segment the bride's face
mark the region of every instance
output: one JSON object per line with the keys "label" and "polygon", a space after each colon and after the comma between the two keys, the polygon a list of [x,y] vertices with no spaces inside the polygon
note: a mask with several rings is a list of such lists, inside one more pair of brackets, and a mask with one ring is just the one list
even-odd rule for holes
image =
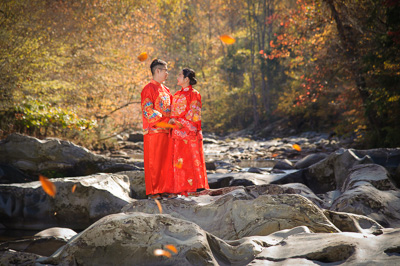
{"label": "bride's face", "polygon": [[179,75],[178,73],[177,81],[177,85],[184,87],[187,87],[189,84],[189,78],[185,77],[187,78],[185,78],[182,71],[180,71]]}

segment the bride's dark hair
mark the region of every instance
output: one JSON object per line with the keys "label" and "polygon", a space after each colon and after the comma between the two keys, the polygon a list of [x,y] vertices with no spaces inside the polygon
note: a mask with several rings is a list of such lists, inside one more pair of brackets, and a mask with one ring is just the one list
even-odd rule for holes
{"label": "bride's dark hair", "polygon": [[197,84],[197,79],[195,77],[195,73],[193,69],[188,68],[184,68],[182,71],[182,72],[184,76],[184,78],[189,78],[189,83],[190,85],[194,85]]}

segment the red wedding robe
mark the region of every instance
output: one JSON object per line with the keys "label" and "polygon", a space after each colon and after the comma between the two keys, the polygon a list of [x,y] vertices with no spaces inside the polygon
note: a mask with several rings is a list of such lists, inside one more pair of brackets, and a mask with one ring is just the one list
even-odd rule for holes
{"label": "red wedding robe", "polygon": [[172,102],[172,110],[171,117],[176,119],[176,125],[181,125],[181,128],[177,127],[172,130],[173,146],[173,166],[175,186],[175,193],[180,193],[185,194],[188,192],[194,192],[199,188],[209,189],[205,165],[203,146],[203,138],[201,128],[201,106],[202,106],[200,93],[190,86],[175,93]]}
{"label": "red wedding robe", "polygon": [[171,110],[172,95],[167,87],[151,79],[151,82],[144,87],[141,93],[141,102],[143,123],[144,145],[144,162],[145,176],[146,194],[173,193],[174,189],[172,161],[173,144],[169,134],[169,129],[156,127],[155,124],[159,122],[168,122],[170,118]]}

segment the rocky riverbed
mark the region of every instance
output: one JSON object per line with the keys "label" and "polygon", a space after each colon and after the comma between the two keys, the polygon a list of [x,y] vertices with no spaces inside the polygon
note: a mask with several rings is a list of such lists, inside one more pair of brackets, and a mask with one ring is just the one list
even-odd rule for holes
{"label": "rocky riverbed", "polygon": [[[56,139],[41,140],[13,133],[0,142],[0,229],[2,233],[0,245],[0,265],[274,265],[400,265],[400,149],[385,149],[359,150],[351,148],[350,143],[311,131],[299,136],[255,140],[248,136],[233,135],[223,138],[210,134],[206,135],[204,142],[210,190],[201,191],[197,197],[184,197],[161,201],[161,206],[145,197],[143,161],[143,137],[139,132],[118,136],[119,150],[95,153],[69,142]],[[48,176],[56,186],[58,194],[53,198],[45,194],[38,180],[38,173]],[[160,249],[167,250],[172,244],[177,250],[169,250],[169,256],[155,256],[153,251]]]}

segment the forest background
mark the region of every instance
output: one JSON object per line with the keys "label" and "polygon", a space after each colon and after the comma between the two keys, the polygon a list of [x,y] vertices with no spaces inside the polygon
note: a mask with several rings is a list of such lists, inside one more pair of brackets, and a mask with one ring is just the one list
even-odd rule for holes
{"label": "forest background", "polygon": [[[187,66],[195,70],[199,81],[196,89],[201,92],[203,103],[203,129],[208,132],[225,133],[248,128],[257,131],[277,121],[296,132],[311,130],[315,131],[334,132],[339,136],[352,136],[365,147],[400,147],[400,0],[394,0],[318,0],[108,0],[1,0],[0,8],[0,139],[13,132],[19,132],[38,137],[53,136],[71,140],[90,148],[95,148],[115,133],[141,128],[140,92],[151,78],[149,66],[152,59],[160,58],[168,62],[170,75],[166,83],[173,93],[179,89],[176,85],[176,77],[180,69]],[[219,37],[227,33],[236,41],[232,44],[225,44]],[[147,52],[148,58],[141,62],[137,55]]]}

